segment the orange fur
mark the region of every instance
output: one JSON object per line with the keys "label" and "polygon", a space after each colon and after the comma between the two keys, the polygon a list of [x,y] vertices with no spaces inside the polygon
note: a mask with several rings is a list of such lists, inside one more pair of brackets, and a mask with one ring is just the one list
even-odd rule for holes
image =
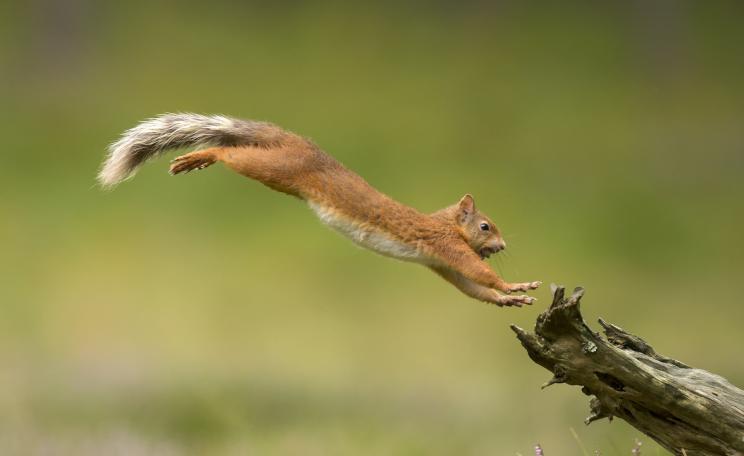
{"label": "orange fur", "polygon": [[228,147],[215,147],[186,154],[174,160],[170,171],[175,174],[205,167],[219,161],[240,174],[259,181],[272,189],[306,200],[316,211],[323,221],[352,238],[355,242],[389,256],[425,264],[470,297],[500,305],[516,305],[529,304],[535,299],[527,296],[505,296],[498,292],[526,291],[537,288],[539,282],[508,284],[490,268],[483,258],[506,247],[499,231],[487,217],[477,211],[472,197],[468,194],[456,204],[431,214],[424,214],[381,193],[308,140],[267,123],[260,133],[261,140],[251,145]]}

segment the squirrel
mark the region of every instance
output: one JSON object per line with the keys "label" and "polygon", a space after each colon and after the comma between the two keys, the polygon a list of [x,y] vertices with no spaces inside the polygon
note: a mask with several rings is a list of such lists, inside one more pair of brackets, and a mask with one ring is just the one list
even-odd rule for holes
{"label": "squirrel", "polygon": [[472,298],[502,306],[520,306],[533,303],[536,299],[526,295],[509,295],[509,293],[536,289],[542,282],[507,283],[483,260],[506,248],[506,244],[499,230],[489,218],[477,210],[472,196],[468,193],[455,204],[430,214],[424,214],[385,195],[322,150],[310,140],[267,122],[237,119],[220,115],[209,116],[190,113],[176,113],[152,118],[127,131],[109,147],[109,152],[97,178],[102,187],[109,188],[131,177],[143,163],[172,149],[185,148],[201,149],[180,156],[171,161],[169,172],[173,175],[203,169],[219,161],[241,175],[257,180],[272,189],[304,200],[324,223],[361,246],[383,255],[424,265]]}

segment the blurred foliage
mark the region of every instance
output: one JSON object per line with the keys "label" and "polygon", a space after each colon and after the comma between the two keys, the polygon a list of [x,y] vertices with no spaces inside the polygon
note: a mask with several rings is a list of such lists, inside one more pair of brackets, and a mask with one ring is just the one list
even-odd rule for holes
{"label": "blurred foliage", "polygon": [[472,301],[426,270],[363,252],[321,226],[301,204],[217,167],[176,179],[166,175],[166,159],[147,165],[135,180],[107,193],[94,188],[94,176],[109,142],[141,119],[167,111],[195,111],[269,120],[306,135],[385,192],[420,209],[432,212],[470,191],[506,234],[510,252],[492,262],[509,280],[541,280],[588,288],[584,312],[591,319],[601,316],[647,338],[661,352],[744,384],[744,366],[739,362],[744,314],[734,287],[744,271],[744,178],[742,10],[739,2],[646,1],[533,4],[513,1],[412,3],[382,2],[112,2],[35,0],[4,2],[0,9],[0,127],[4,144],[0,180],[0,303],[0,448],[23,454],[529,454],[537,441],[554,454],[577,454],[569,427],[577,428],[585,447],[625,455],[639,434],[621,421],[578,427],[588,410],[585,398],[573,387],[538,390],[547,374],[530,362],[508,329],[509,322],[529,327],[548,299],[547,285],[533,308],[501,309]]}

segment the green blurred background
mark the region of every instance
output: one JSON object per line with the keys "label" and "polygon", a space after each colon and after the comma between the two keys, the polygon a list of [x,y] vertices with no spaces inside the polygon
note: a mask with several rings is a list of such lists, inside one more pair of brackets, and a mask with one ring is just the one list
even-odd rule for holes
{"label": "green blurred background", "polygon": [[111,193],[98,190],[93,180],[108,143],[142,119],[168,111],[192,111],[268,120],[310,137],[381,190],[424,211],[437,210],[469,192],[506,234],[510,254],[490,261],[510,281],[540,280],[588,288],[583,313],[592,324],[600,316],[646,338],[661,352],[743,384],[741,278],[744,273],[744,95],[743,10],[740,2],[630,1],[525,4],[517,1],[400,4],[395,2],[115,2],[35,0],[0,5],[0,128],[4,146],[0,171],[0,444],[3,454],[530,454],[539,441],[550,455],[582,454],[570,427],[589,451],[627,455],[638,436],[649,455],[660,450],[624,422],[582,424],[588,401],[575,387],[538,388],[550,374],[530,361],[507,326],[512,322],[528,328],[550,299],[547,285],[534,294],[541,300],[531,308],[503,309],[470,300],[427,270],[364,252],[323,227],[302,204],[219,167],[177,178],[167,176],[167,159],[155,162]]}

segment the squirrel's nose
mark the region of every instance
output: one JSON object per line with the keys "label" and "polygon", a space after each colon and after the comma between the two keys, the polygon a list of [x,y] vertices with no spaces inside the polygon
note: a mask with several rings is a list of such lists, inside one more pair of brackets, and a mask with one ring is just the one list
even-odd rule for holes
{"label": "squirrel's nose", "polygon": [[500,251],[505,249],[506,248],[506,244],[505,241],[501,240],[496,244],[496,246],[495,247],[497,251]]}

